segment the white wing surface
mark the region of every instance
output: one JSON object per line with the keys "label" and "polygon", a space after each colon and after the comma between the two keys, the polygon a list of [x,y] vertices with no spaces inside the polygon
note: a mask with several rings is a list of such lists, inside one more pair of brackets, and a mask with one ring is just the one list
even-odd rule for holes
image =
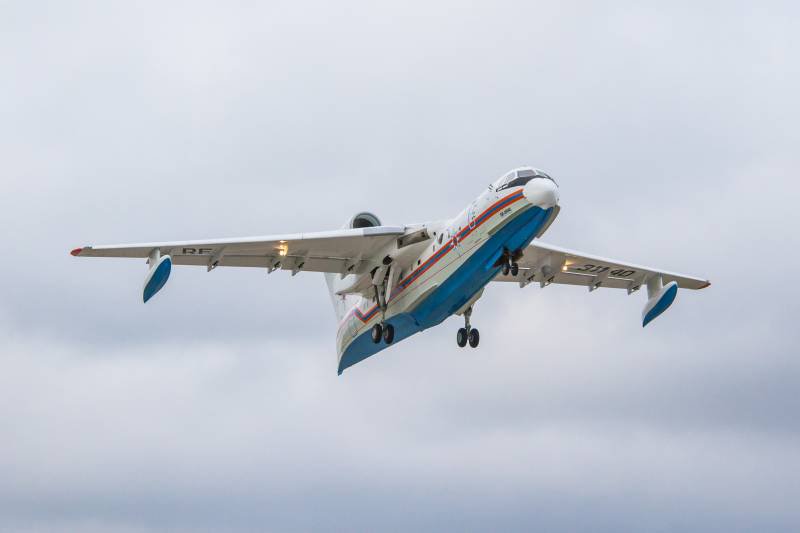
{"label": "white wing surface", "polygon": [[387,247],[406,233],[404,227],[375,226],[369,227],[322,232],[237,238],[95,246],[86,246],[72,250],[71,255],[81,257],[148,258],[149,270],[145,278],[143,289],[143,301],[147,301],[163,288],[170,275],[173,264],[184,265],[205,266],[209,271],[217,267],[249,267],[264,268],[271,272],[276,269],[289,270],[294,274],[303,271],[321,272],[335,274],[360,274],[370,270],[379,264]]}
{"label": "white wing surface", "polygon": [[284,270],[341,273],[352,271],[361,263],[367,262],[386,245],[404,234],[404,227],[372,227],[321,232],[237,238],[113,245],[87,246],[73,250],[72,255],[82,257],[150,258],[155,250],[161,256],[170,255],[173,264],[203,266],[212,269],[218,266],[241,267],[279,268]]}
{"label": "white wing surface", "polygon": [[591,291],[601,287],[608,288],[626,289],[629,294],[637,290],[644,285],[647,289],[648,299],[642,312],[642,325],[644,326],[664,312],[674,301],[678,288],[697,290],[710,286],[710,282],[706,279],[593,255],[536,241],[524,249],[522,257],[517,260],[519,271],[518,276],[498,274],[495,281],[518,282],[521,288],[535,281],[543,287],[552,283],[587,287]]}
{"label": "white wing surface", "polygon": [[593,255],[548,244],[541,241],[536,241],[525,249],[523,257],[518,260],[520,274],[516,277],[509,275],[499,275],[495,281],[519,282],[524,285],[532,281],[548,283],[576,285],[593,288],[603,287],[636,290],[652,275],[661,275],[664,284],[675,280],[679,288],[690,289],[701,289],[711,285],[708,280],[701,278]]}

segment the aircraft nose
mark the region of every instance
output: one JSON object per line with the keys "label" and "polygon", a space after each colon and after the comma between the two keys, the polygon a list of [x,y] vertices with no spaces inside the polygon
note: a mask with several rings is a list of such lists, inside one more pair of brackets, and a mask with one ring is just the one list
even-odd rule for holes
{"label": "aircraft nose", "polygon": [[553,207],[558,204],[559,196],[558,187],[553,180],[541,177],[537,177],[530,181],[524,186],[523,193],[527,200],[533,204],[543,209],[547,209]]}

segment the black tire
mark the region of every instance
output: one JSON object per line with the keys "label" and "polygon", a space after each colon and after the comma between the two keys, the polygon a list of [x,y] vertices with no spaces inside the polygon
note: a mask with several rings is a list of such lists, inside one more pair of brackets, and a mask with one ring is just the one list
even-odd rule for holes
{"label": "black tire", "polygon": [[504,263],[502,266],[502,273],[505,277],[506,276],[508,275],[510,271],[510,267],[508,263]]}
{"label": "black tire", "polygon": [[457,343],[459,347],[465,347],[468,341],[468,333],[466,329],[467,328],[460,328],[457,333]]}
{"label": "black tire", "polygon": [[474,328],[470,330],[468,337],[469,343],[472,348],[476,348],[479,344],[480,337],[479,332],[478,330]]}
{"label": "black tire", "polygon": [[519,271],[519,267],[517,263],[515,262],[516,263],[512,263],[510,270],[511,275],[515,277],[518,275]]}
{"label": "black tire", "polygon": [[380,323],[377,323],[373,326],[372,331],[372,340],[375,344],[379,343],[382,337],[383,333],[383,329]]}
{"label": "black tire", "polygon": [[391,344],[394,339],[394,329],[393,325],[389,324],[385,324],[383,331],[383,338],[386,344]]}

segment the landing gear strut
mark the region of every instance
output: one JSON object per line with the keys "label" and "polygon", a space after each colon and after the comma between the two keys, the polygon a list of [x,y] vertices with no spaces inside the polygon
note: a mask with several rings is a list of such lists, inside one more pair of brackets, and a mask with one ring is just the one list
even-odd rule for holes
{"label": "landing gear strut", "polygon": [[478,346],[480,338],[479,331],[476,329],[471,327],[470,322],[470,318],[472,313],[472,309],[470,306],[464,313],[465,323],[465,327],[459,329],[457,333],[457,345],[460,347],[465,347],[468,342],[473,349]]}
{"label": "landing gear strut", "polygon": [[381,322],[375,324],[372,329],[371,335],[373,343],[378,344],[383,339],[386,344],[391,344],[394,339],[394,325],[383,322],[387,306],[386,300],[384,296],[386,291],[385,283],[378,285],[374,285],[375,299],[380,309],[381,315]]}

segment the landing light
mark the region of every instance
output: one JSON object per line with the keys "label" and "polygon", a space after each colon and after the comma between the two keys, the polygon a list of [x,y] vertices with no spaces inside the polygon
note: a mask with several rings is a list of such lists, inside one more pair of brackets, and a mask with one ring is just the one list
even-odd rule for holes
{"label": "landing light", "polygon": [[280,246],[278,247],[278,251],[280,256],[286,256],[288,252],[288,250],[287,241],[278,241],[280,242]]}

